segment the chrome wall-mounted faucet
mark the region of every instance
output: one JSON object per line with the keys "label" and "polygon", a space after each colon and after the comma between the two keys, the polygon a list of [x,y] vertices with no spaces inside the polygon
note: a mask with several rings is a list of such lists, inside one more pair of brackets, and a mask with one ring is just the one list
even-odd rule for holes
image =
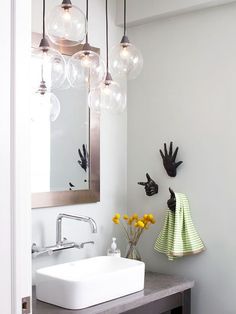
{"label": "chrome wall-mounted faucet", "polygon": [[63,243],[64,241],[63,237],[62,236],[62,219],[64,218],[81,221],[86,222],[87,222],[90,224],[92,233],[97,233],[97,227],[95,222],[92,218],[85,216],[78,216],[66,214],[59,214],[57,218],[56,225],[56,244],[59,245]]}
{"label": "chrome wall-mounted faucet", "polygon": [[44,254],[52,255],[54,252],[63,250],[68,249],[75,248],[80,249],[84,247],[84,245],[89,244],[94,244],[94,241],[82,242],[83,243],[68,242],[67,239],[62,237],[62,222],[63,218],[69,219],[86,222],[90,224],[91,229],[92,233],[97,233],[97,227],[96,223],[91,217],[83,216],[78,216],[66,214],[59,214],[56,221],[56,244],[52,246],[44,247],[39,247],[34,243],[32,246],[32,256],[35,257]]}

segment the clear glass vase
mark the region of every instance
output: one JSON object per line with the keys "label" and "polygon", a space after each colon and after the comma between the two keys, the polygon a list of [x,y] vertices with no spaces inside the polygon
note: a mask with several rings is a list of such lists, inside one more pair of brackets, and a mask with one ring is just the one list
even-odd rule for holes
{"label": "clear glass vase", "polygon": [[141,256],[138,250],[137,245],[132,242],[129,242],[127,246],[125,257],[127,258],[141,261]]}

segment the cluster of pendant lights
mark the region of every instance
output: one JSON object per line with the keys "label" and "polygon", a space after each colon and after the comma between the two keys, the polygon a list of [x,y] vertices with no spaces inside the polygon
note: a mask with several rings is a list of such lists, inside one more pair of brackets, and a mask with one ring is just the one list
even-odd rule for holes
{"label": "cluster of pendant lights", "polygon": [[[124,0],[124,33],[121,41],[117,46],[112,49],[110,63],[109,60],[109,53],[108,0],[105,0],[106,22],[106,65],[101,59],[100,55],[93,51],[89,43],[88,32],[89,9],[88,4],[88,0],[86,0],[86,15],[77,7],[72,4],[70,0],[64,0],[49,13],[46,24],[45,17],[45,0],[43,0],[43,27],[42,38],[39,47],[33,51],[33,55],[38,61],[40,78],[39,83],[34,94],[34,108],[32,116],[33,119],[43,115],[47,115],[51,121],[55,121],[60,113],[60,102],[52,90],[72,87],[76,88],[87,87],[88,91],[88,104],[91,110],[98,112],[105,110],[115,113],[119,113],[123,112],[126,106],[126,90],[119,85],[116,81],[126,82],[127,79],[134,79],[138,76],[142,69],[143,63],[142,55],[135,46],[130,43],[126,33],[126,0]],[[77,45],[85,40],[85,42],[81,50],[72,56],[67,65],[60,52],[50,47],[49,43],[46,37],[46,31],[49,38],[56,45],[68,47]],[[114,76],[115,80],[113,80],[112,75]]]}

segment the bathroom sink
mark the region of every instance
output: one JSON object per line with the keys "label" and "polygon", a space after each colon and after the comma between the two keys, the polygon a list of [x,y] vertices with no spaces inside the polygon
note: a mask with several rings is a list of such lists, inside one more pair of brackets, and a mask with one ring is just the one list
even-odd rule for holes
{"label": "bathroom sink", "polygon": [[88,307],[117,298],[140,291],[144,288],[145,264],[142,262],[119,257],[101,256],[90,258],[40,269],[36,271],[36,299],[68,309],[82,309]]}

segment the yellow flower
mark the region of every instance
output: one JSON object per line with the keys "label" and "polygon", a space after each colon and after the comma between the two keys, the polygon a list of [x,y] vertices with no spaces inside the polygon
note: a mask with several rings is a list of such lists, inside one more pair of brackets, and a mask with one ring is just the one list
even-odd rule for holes
{"label": "yellow flower", "polygon": [[144,220],[148,220],[148,215],[146,214],[143,216]]}
{"label": "yellow flower", "polygon": [[138,220],[138,216],[135,212],[135,215],[134,213],[132,217],[134,220]]}
{"label": "yellow flower", "polygon": [[118,218],[114,217],[113,216],[112,220],[115,224],[119,224],[120,222]]}
{"label": "yellow flower", "polygon": [[116,213],[114,217],[117,219],[120,219],[120,214],[118,213]]}
{"label": "yellow flower", "polygon": [[153,216],[152,214],[148,214],[148,220],[150,221],[155,218]]}
{"label": "yellow flower", "polygon": [[124,220],[128,220],[129,218],[129,216],[125,214],[123,217]]}
{"label": "yellow flower", "polygon": [[152,224],[155,224],[156,222],[157,221],[153,218],[151,221]]}
{"label": "yellow flower", "polygon": [[133,221],[132,218],[129,218],[127,223],[129,224],[127,225],[131,225]]}
{"label": "yellow flower", "polygon": [[137,223],[138,227],[143,228],[144,228],[145,225],[144,224],[140,219]]}

